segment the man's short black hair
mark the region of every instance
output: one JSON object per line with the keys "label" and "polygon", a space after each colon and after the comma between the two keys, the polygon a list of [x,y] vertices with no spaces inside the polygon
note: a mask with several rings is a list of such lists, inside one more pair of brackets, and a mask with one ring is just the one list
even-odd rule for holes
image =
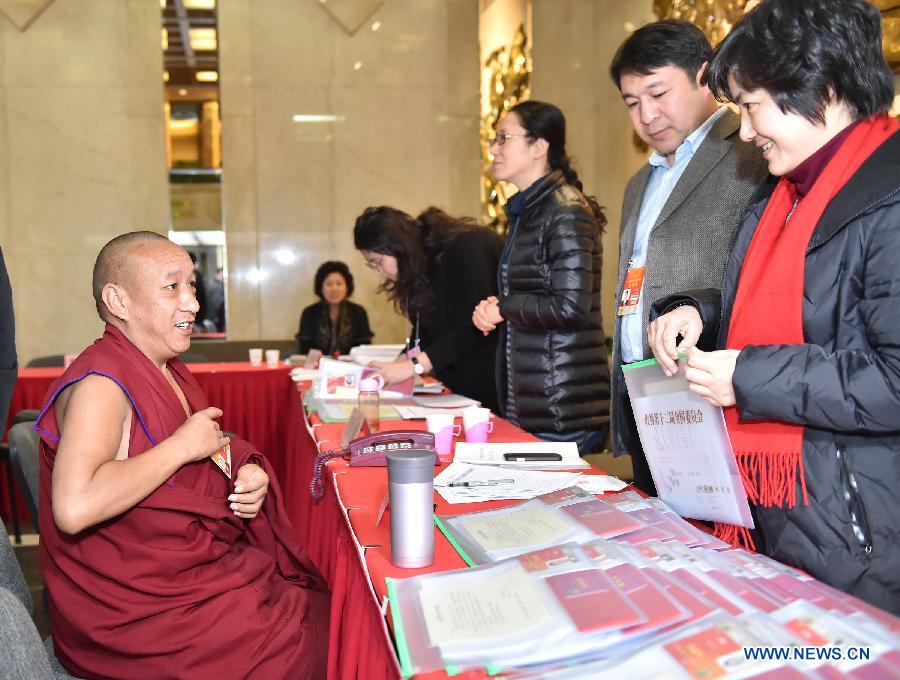
{"label": "man's short black hair", "polygon": [[700,28],[689,22],[672,19],[665,19],[644,26],[638,29],[620,45],[610,65],[610,75],[615,85],[621,89],[620,78],[624,74],[648,75],[655,70],[667,66],[674,66],[684,71],[693,82],[702,65],[709,60],[712,50],[710,43]]}
{"label": "man's short black hair", "polygon": [[814,123],[824,124],[824,111],[832,96],[847,105],[859,120],[891,109],[894,93],[893,76],[882,52],[881,15],[868,0],[765,0],[741,19],[716,49],[704,77],[717,99],[733,101],[728,82],[729,74],[745,90],[765,89],[782,111],[795,113]]}
{"label": "man's short black hair", "polygon": [[351,296],[354,290],[354,282],[353,277],[347,265],[341,261],[325,261],[316,271],[314,283],[314,292],[319,298],[323,299],[322,289],[324,284],[324,280],[332,273],[338,273],[342,275],[345,280],[347,291],[347,297]]}

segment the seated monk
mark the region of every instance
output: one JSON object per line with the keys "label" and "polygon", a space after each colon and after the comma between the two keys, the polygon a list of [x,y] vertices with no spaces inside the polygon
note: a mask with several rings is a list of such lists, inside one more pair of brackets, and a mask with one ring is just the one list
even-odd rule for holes
{"label": "seated monk", "polygon": [[[215,420],[222,412],[211,405],[178,354],[187,350],[198,304],[195,297],[194,270],[187,253],[160,234],[137,231],[113,239],[101,251],[94,266],[93,291],[98,312],[106,324],[103,336],[85,350],[51,387],[35,428],[41,435],[40,486],[40,549],[56,655],[71,674],[87,678],[324,678],[326,674],[330,599],[320,576],[303,551],[285,515],[278,485],[266,458],[245,441],[224,436]],[[209,456],[229,444],[233,474],[226,474]]]}

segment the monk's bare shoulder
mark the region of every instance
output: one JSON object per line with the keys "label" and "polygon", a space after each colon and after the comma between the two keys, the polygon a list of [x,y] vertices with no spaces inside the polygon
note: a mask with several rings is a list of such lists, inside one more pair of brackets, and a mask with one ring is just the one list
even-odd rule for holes
{"label": "monk's bare shoulder", "polygon": [[112,379],[96,374],[91,374],[68,387],[57,397],[56,410],[58,427],[62,436],[74,427],[87,422],[105,429],[104,424],[112,431],[121,434],[122,424],[130,418],[130,404],[122,388]]}

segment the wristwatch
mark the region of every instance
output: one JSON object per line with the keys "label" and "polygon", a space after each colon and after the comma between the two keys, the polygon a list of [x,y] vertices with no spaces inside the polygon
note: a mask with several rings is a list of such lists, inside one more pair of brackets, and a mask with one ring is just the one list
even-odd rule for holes
{"label": "wristwatch", "polygon": [[422,376],[425,372],[425,367],[420,363],[416,357],[409,357],[413,365],[414,374]]}

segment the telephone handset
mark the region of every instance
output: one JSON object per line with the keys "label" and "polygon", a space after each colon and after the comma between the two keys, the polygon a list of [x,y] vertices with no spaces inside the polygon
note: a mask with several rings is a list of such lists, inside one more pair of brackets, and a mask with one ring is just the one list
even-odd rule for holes
{"label": "telephone handset", "polygon": [[[423,431],[387,431],[363,436],[352,440],[345,444],[346,438],[351,437],[361,429],[368,433],[368,427],[360,415],[353,424],[345,430],[341,443],[341,448],[323,451],[316,456],[310,486],[310,494],[316,501],[324,497],[325,489],[322,477],[325,466],[329,460],[339,457],[349,460],[350,466],[387,466],[387,454],[394,451],[415,450],[434,451],[434,434]],[[435,466],[440,464],[439,456],[435,456]]]}
{"label": "telephone handset", "polygon": [[[411,431],[398,430],[381,432],[360,437],[351,441],[348,445],[350,466],[387,466],[386,455],[391,452],[409,450],[434,450],[434,435],[428,432],[415,430]],[[439,458],[435,455],[435,466],[440,464]]]}

